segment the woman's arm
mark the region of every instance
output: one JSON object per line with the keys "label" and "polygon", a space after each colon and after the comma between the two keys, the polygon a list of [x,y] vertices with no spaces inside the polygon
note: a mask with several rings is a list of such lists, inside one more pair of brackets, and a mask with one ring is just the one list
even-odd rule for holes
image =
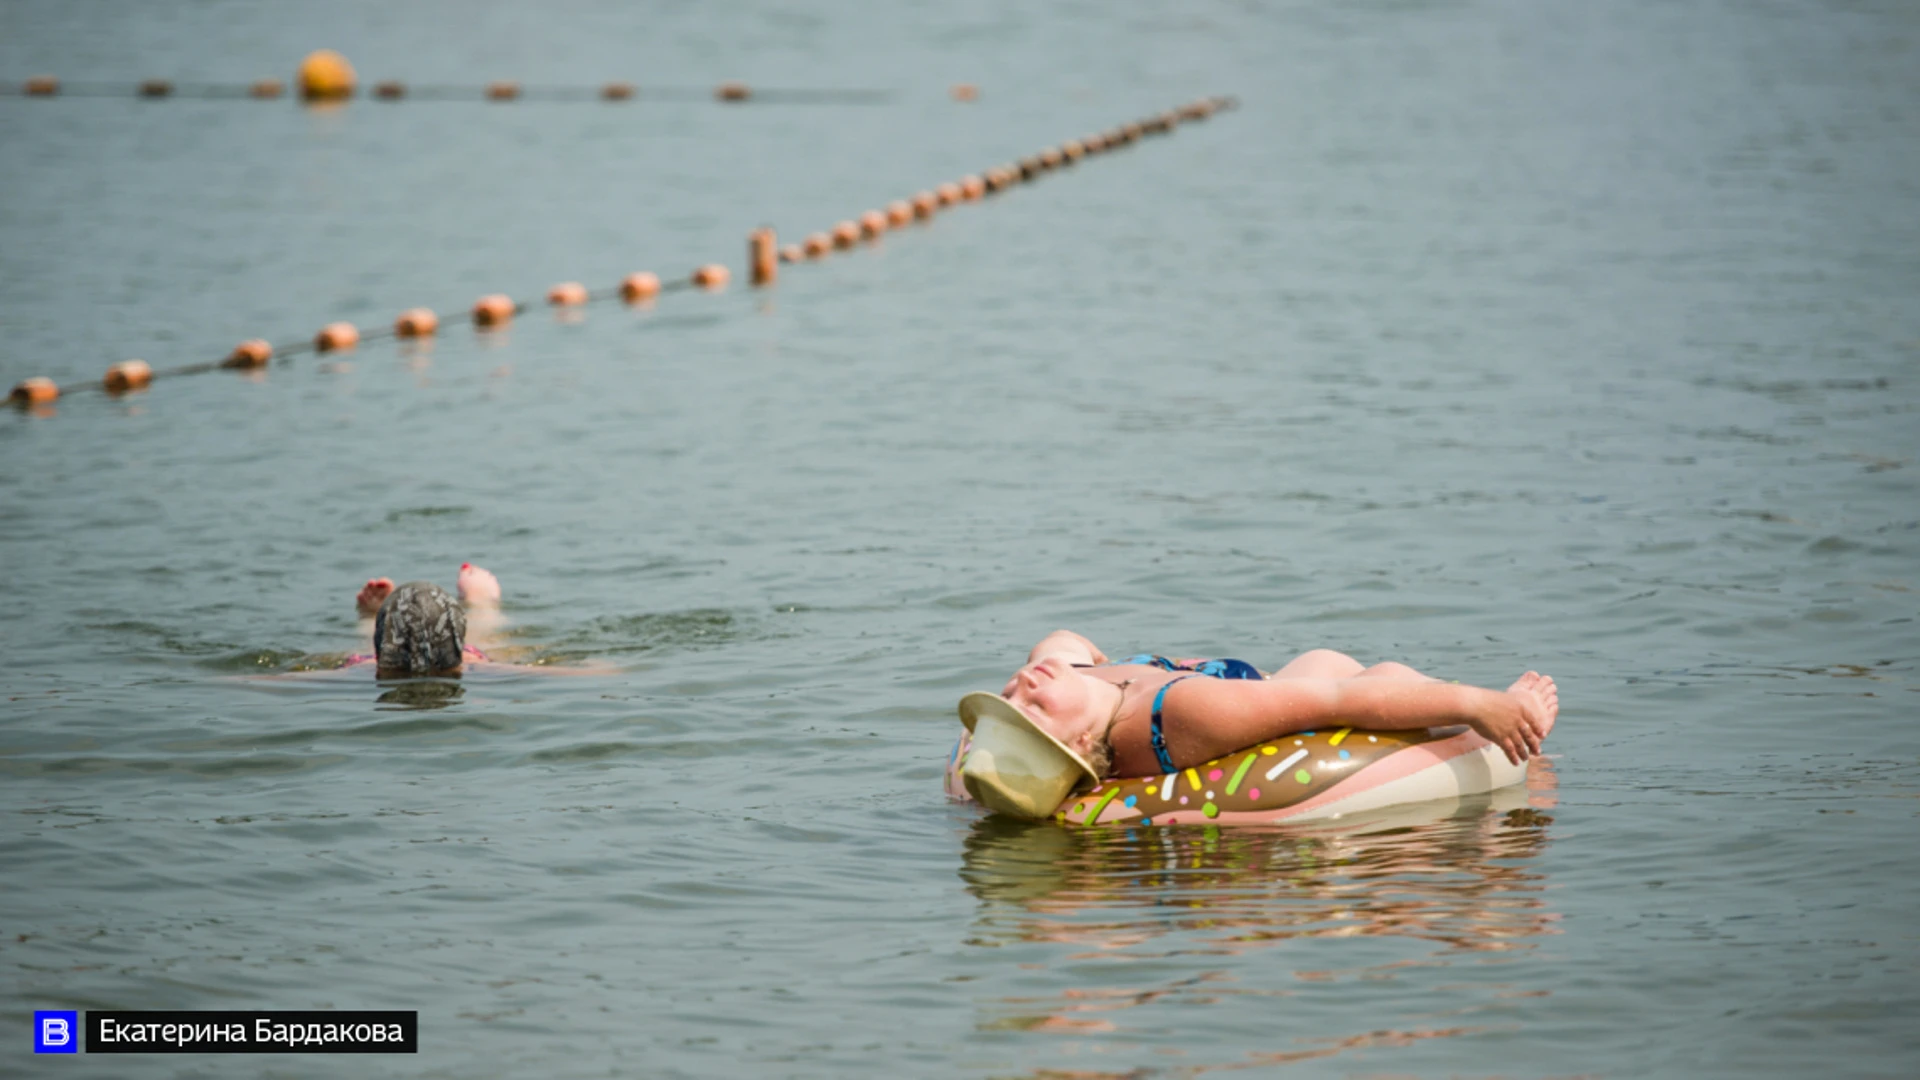
{"label": "woman's arm", "polygon": [[1082,664],[1105,664],[1109,659],[1095,644],[1085,637],[1074,632],[1062,629],[1049,634],[1029,651],[1028,663],[1033,663],[1049,656],[1056,656],[1071,663]]}
{"label": "woman's arm", "polygon": [[1278,736],[1337,724],[1379,730],[1405,730],[1467,723],[1517,764],[1536,753],[1557,712],[1557,693],[1551,680],[1530,674],[1506,692],[1448,683],[1382,678],[1269,680],[1260,682],[1200,678],[1185,680],[1168,692],[1163,713],[1166,742],[1176,762],[1208,760]]}

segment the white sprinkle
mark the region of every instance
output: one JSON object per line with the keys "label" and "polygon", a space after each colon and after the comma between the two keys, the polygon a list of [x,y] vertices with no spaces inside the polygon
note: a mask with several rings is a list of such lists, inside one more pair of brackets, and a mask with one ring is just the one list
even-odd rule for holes
{"label": "white sprinkle", "polygon": [[1265,773],[1265,780],[1274,781],[1284,772],[1295,763],[1306,756],[1307,752],[1303,749],[1296,751],[1281,761]]}
{"label": "white sprinkle", "polygon": [[1160,796],[1163,801],[1171,801],[1177,774],[1169,774],[1166,777],[1161,787]]}

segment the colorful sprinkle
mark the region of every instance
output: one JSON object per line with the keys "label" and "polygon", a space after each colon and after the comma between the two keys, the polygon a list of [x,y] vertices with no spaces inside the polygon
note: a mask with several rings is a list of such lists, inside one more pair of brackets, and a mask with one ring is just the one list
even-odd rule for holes
{"label": "colorful sprinkle", "polygon": [[1137,802],[1137,795],[1127,795],[1122,804],[1129,808],[1135,807]]}
{"label": "colorful sprinkle", "polygon": [[1377,736],[1369,735],[1368,738],[1369,742],[1377,742],[1378,740]]}
{"label": "colorful sprinkle", "polygon": [[1265,773],[1265,779],[1272,781],[1277,779],[1289,768],[1306,756],[1307,752],[1303,749],[1294,752],[1278,763]]}
{"label": "colorful sprinkle", "polygon": [[1294,779],[1301,784],[1307,784],[1311,783],[1312,778],[1310,773],[1304,769],[1300,769],[1294,775]]}
{"label": "colorful sprinkle", "polygon": [[1260,753],[1263,755],[1273,755],[1278,752],[1277,748],[1270,745],[1260,747]]}
{"label": "colorful sprinkle", "polygon": [[1207,774],[1208,781],[1213,782],[1218,782],[1224,775],[1222,770],[1216,768],[1210,770]]}
{"label": "colorful sprinkle", "polygon": [[1199,791],[1202,787],[1202,783],[1196,771],[1192,768],[1188,768],[1185,773],[1193,791]]}
{"label": "colorful sprinkle", "polygon": [[1341,729],[1332,736],[1329,741],[1329,745],[1336,746],[1354,729],[1349,727]]}
{"label": "colorful sprinkle", "polygon": [[1208,818],[1216,818],[1219,814],[1219,809],[1213,802],[1208,802],[1202,806],[1202,813]]}
{"label": "colorful sprinkle", "polygon": [[1235,771],[1225,790],[1229,796],[1236,792],[1258,755],[1251,753],[1245,756]]}
{"label": "colorful sprinkle", "polygon": [[1111,789],[1096,803],[1091,811],[1083,820],[1085,824],[1097,824],[1099,817],[1111,801],[1118,795],[1119,788],[1117,785]]}
{"label": "colorful sprinkle", "polygon": [[1164,801],[1169,801],[1173,798],[1174,787],[1177,778],[1175,774],[1170,773],[1165,778],[1161,787],[1160,794],[1160,798]]}
{"label": "colorful sprinkle", "polygon": [[1152,826],[1152,820],[1149,816],[1145,818],[1142,818],[1140,824],[1144,826]]}
{"label": "colorful sprinkle", "polygon": [[1314,737],[1317,733],[1313,731],[1302,732],[1303,737]]}
{"label": "colorful sprinkle", "polygon": [[1248,796],[1251,801],[1258,801],[1261,796],[1260,788],[1254,787],[1248,790]]}
{"label": "colorful sprinkle", "polygon": [[1346,760],[1350,759],[1350,752],[1344,748],[1339,751],[1339,759]]}
{"label": "colorful sprinkle", "polygon": [[1183,795],[1179,799],[1179,803],[1182,805],[1186,805],[1188,802],[1188,797]]}

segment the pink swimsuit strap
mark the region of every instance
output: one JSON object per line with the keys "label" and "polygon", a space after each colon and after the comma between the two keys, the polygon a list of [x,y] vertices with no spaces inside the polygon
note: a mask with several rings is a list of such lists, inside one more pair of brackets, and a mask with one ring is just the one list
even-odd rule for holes
{"label": "pink swimsuit strap", "polygon": [[[372,654],[351,654],[337,666],[343,668],[374,662],[378,658]],[[473,646],[463,644],[463,654],[467,659],[485,662],[491,662],[484,652]]]}

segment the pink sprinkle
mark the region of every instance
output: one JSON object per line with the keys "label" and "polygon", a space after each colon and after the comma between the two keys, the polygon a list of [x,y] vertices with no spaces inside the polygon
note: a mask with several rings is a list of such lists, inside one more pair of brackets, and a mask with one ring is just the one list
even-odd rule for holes
{"label": "pink sprinkle", "polygon": [[1219,781],[1224,775],[1222,770],[1217,768],[1209,771],[1206,777],[1211,781]]}
{"label": "pink sprinkle", "polygon": [[1260,790],[1257,788],[1249,788],[1248,793],[1249,799],[1253,801],[1258,801],[1260,797]]}
{"label": "pink sprinkle", "polygon": [[1181,805],[1185,805],[1188,801],[1188,796],[1181,796],[1179,801]]}

